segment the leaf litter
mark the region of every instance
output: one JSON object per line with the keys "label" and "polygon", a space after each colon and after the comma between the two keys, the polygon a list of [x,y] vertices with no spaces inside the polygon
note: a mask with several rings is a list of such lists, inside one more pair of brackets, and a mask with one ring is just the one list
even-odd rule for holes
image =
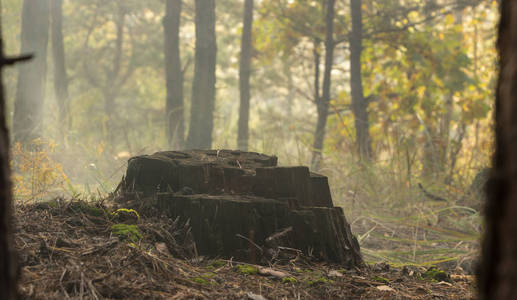
{"label": "leaf litter", "polygon": [[[458,274],[450,274],[451,283],[425,278],[426,269],[415,267],[394,268],[370,266],[360,269],[346,270],[339,266],[313,260],[309,257],[301,257],[299,252],[291,258],[271,262],[269,266],[258,266],[229,259],[210,259],[198,256],[188,223],[183,225],[155,211],[138,212],[141,217],[128,219],[121,223],[121,218],[112,213],[115,209],[106,206],[101,202],[93,203],[75,200],[56,200],[50,202],[16,205],[16,228],[15,241],[20,269],[19,288],[23,299],[474,299],[475,293],[473,276]],[[128,230],[122,234],[114,234],[113,225],[128,223]],[[259,272],[242,272],[241,269],[255,269]]]}

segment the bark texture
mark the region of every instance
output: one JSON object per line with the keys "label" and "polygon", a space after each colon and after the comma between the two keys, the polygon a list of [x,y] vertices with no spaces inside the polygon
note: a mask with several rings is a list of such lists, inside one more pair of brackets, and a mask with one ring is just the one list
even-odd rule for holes
{"label": "bark texture", "polygon": [[[305,166],[285,167],[277,167],[277,157],[250,152],[223,150],[190,150],[159,152],[152,155],[139,156],[129,159],[127,172],[118,190],[122,191],[120,201],[135,201],[134,205],[139,205],[144,197],[156,197],[155,205],[171,217],[190,224],[198,252],[200,255],[231,257],[236,259],[254,261],[257,255],[266,260],[271,253],[281,251],[281,247],[295,248],[308,254],[312,251],[315,257],[344,264],[349,267],[356,267],[362,264],[359,246],[351,231],[341,208],[333,206],[327,177],[312,173]],[[287,239],[271,241],[278,232],[284,232]],[[250,242],[243,237],[250,239],[261,249],[250,248]]]}
{"label": "bark texture", "polygon": [[497,45],[500,59],[499,64],[499,76],[496,95],[495,112],[495,152],[493,162],[493,169],[487,185],[486,222],[484,239],[482,249],[482,261],[478,275],[480,294],[480,299],[514,299],[517,294],[517,222],[515,217],[517,213],[517,96],[517,0],[506,0],[501,2],[501,17]]}
{"label": "bark texture", "polygon": [[352,106],[352,110],[355,118],[356,140],[359,158],[369,160],[371,157],[371,140],[369,132],[369,124],[367,106],[368,108],[368,102],[364,97],[363,90],[361,68],[362,40],[363,25],[362,24],[362,12],[361,8],[362,2],[361,0],[350,0],[352,25],[352,30],[350,34],[350,79]]}
{"label": "bark texture", "polygon": [[181,18],[182,0],[166,0],[166,14],[163,20],[165,48],[165,60],[167,96],[166,97],[166,119],[168,144],[171,149],[182,149],[184,145],[185,134],[184,117],[183,80],[183,74],[181,64],[179,41],[180,18]]}
{"label": "bark texture", "polygon": [[9,62],[5,57],[3,51],[3,43],[0,24],[0,299],[4,299],[9,300],[18,298],[17,287],[17,269],[15,252],[13,248],[14,242],[11,235],[12,229],[12,200],[10,174],[9,159],[9,138],[6,119],[6,115],[4,91],[2,76],[2,68],[8,64],[13,63],[13,61]]}
{"label": "bark texture", "polygon": [[333,37],[334,25],[334,12],[335,0],[328,0],[326,3],[327,7],[325,20],[326,24],[325,51],[325,66],[323,78],[322,93],[321,97],[317,97],[316,102],[318,115],[313,147],[312,168],[317,171],[320,167],[324,142],[325,131],[329,108],[331,84],[331,73],[333,64],[334,52],[334,48],[335,46]]}
{"label": "bark texture", "polygon": [[21,53],[34,53],[34,59],[29,62],[19,66],[16,97],[14,108],[13,125],[13,130],[14,140],[23,144],[27,144],[39,136],[41,129],[41,113],[45,95],[45,87],[47,67],[47,50],[49,26],[49,1],[45,0],[41,1],[25,0],[23,4],[21,34]]}
{"label": "bark texture", "polygon": [[241,49],[240,58],[239,77],[240,99],[237,145],[239,150],[247,151],[249,142],[249,123],[250,97],[251,52],[252,48],[252,34],[253,12],[253,0],[245,0],[243,16],[243,27],[241,41]]}
{"label": "bark texture", "polygon": [[216,75],[215,77],[217,47],[216,43],[215,26],[215,0],[195,0],[195,22],[196,26],[195,65],[192,93],[190,123],[189,131],[186,144],[187,148],[206,149],[210,149],[212,142],[213,120],[213,115],[215,104],[215,91]]}

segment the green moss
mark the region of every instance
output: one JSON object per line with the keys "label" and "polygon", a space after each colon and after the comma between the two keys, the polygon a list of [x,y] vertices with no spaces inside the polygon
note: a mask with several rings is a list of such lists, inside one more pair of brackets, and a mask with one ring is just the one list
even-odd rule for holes
{"label": "green moss", "polygon": [[123,240],[127,240],[132,242],[136,242],[142,239],[143,237],[140,231],[136,225],[120,224],[114,224],[111,228],[113,234],[119,236],[119,238]]}
{"label": "green moss", "polygon": [[386,278],[379,276],[373,276],[371,279],[374,281],[386,284],[389,284],[390,282],[390,280]]}
{"label": "green moss", "polygon": [[216,269],[221,267],[227,264],[225,261],[221,260],[214,260],[210,262],[207,267],[211,269]]}
{"label": "green moss", "polygon": [[192,281],[200,284],[207,285],[214,285],[217,283],[212,280],[210,280],[216,276],[216,274],[212,273],[205,273],[200,276],[191,278]]}
{"label": "green moss", "polygon": [[422,274],[422,277],[425,279],[437,281],[445,281],[450,282],[451,280],[449,274],[444,271],[439,269],[435,267],[430,267],[426,272]]}
{"label": "green moss", "polygon": [[140,218],[140,216],[137,211],[133,209],[120,208],[115,211],[111,213],[114,217],[119,217],[123,215],[128,216],[134,216],[138,221]]}
{"label": "green moss", "polygon": [[327,278],[322,277],[318,277],[318,278],[314,280],[309,280],[305,282],[310,286],[320,284],[324,284],[332,282],[332,281],[327,279]]}
{"label": "green moss", "polygon": [[205,278],[199,277],[195,277],[191,279],[192,281],[197,283],[200,284],[207,285],[209,284],[209,280],[208,282]]}
{"label": "green moss", "polygon": [[35,206],[38,209],[44,209],[57,208],[59,205],[58,201],[55,198],[54,200],[46,201],[37,203]]}
{"label": "green moss", "polygon": [[216,274],[209,272],[210,273],[205,273],[200,276],[203,278],[210,279],[215,277],[216,275]]}
{"label": "green moss", "polygon": [[292,277],[285,277],[283,278],[282,279],[282,283],[295,283],[297,282],[296,278]]}
{"label": "green moss", "polygon": [[254,275],[258,273],[258,268],[254,266],[248,265],[237,265],[236,267],[239,272],[248,275]]}
{"label": "green moss", "polygon": [[296,272],[301,273],[303,273],[312,274],[314,271],[310,269],[300,269],[296,270]]}
{"label": "green moss", "polygon": [[104,216],[104,210],[89,203],[84,201],[71,202],[69,208],[75,211],[79,211],[84,213],[85,214],[96,217],[100,217]]}

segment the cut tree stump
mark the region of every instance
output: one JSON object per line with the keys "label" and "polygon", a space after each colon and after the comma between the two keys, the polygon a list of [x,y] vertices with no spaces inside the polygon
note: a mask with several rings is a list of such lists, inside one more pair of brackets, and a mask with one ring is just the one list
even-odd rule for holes
{"label": "cut tree stump", "polygon": [[120,185],[120,192],[124,199],[153,197],[156,206],[172,218],[178,217],[191,226],[198,253],[202,255],[213,256],[232,257],[243,260],[255,260],[255,255],[266,257],[269,252],[282,248],[296,249],[305,254],[329,261],[343,264],[349,267],[355,267],[363,264],[358,243],[351,231],[342,209],[333,205],[327,177],[309,171],[307,167],[300,166],[290,167],[277,167],[277,157],[250,152],[223,150],[189,150],[187,151],[170,151],[134,157],[129,160],[127,172]]}

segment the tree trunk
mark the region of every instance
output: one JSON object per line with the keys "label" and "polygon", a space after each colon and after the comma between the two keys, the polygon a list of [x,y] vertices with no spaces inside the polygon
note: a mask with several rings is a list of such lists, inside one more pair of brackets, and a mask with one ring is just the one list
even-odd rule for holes
{"label": "tree trunk", "polygon": [[3,81],[1,76],[3,67],[7,64],[3,51],[3,42],[0,28],[0,299],[17,299],[17,269],[15,253],[13,247],[14,244],[11,233],[12,229],[12,200],[10,174],[9,159],[9,139],[6,118],[5,101],[4,94]]}
{"label": "tree trunk", "polygon": [[248,151],[249,135],[249,121],[250,99],[250,76],[251,70],[250,66],[251,60],[252,34],[253,12],[253,0],[245,0],[245,3],[243,15],[243,26],[241,42],[241,49],[239,75],[240,99],[238,130],[238,137],[237,141],[239,150]]}
{"label": "tree trunk", "polygon": [[335,0],[327,0],[326,23],[325,54],[325,65],[322,89],[322,97],[316,98],[317,109],[318,115],[313,147],[312,168],[317,171],[320,168],[324,139],[330,99],[331,78],[331,74],[333,63],[334,44],[333,35],[334,12]]}
{"label": "tree trunk", "polygon": [[196,0],[195,4],[196,18],[195,16],[196,32],[195,61],[194,79],[193,82],[191,108],[190,126],[186,145],[188,148],[209,149],[212,143],[213,119],[213,114],[215,102],[215,84],[216,80],[215,73],[217,49],[215,31],[215,0]]}
{"label": "tree trunk", "polygon": [[69,105],[68,83],[68,79],[66,71],[66,64],[62,28],[62,10],[63,0],[51,0],[51,5],[50,9],[51,15],[51,37],[52,51],[54,66],[54,89],[59,111],[60,135],[64,142],[65,132],[70,128]]}
{"label": "tree trunk", "polygon": [[41,113],[45,95],[45,87],[47,64],[46,65],[49,22],[49,1],[37,1],[25,0],[23,4],[22,17],[21,40],[21,53],[34,53],[34,59],[29,63],[23,64],[19,66],[19,70],[15,105],[14,105],[13,128],[14,140],[23,144],[27,144],[39,136],[41,129]]}
{"label": "tree trunk", "polygon": [[179,41],[179,34],[182,5],[182,0],[166,0],[166,14],[163,20],[165,39],[165,59],[167,96],[166,97],[166,112],[167,134],[168,144],[171,149],[182,149],[184,146],[184,114],[183,83],[183,75],[181,67],[181,63]]}
{"label": "tree trunk", "polygon": [[359,156],[361,159],[370,160],[372,155],[371,150],[371,140],[369,132],[369,124],[367,108],[368,104],[363,94],[363,90],[361,72],[362,34],[362,21],[361,0],[350,0],[352,24],[352,30],[350,36],[350,79],[352,106],[352,110],[355,118],[356,140]]}
{"label": "tree trunk", "polygon": [[478,275],[480,295],[480,299],[514,299],[517,294],[517,221],[516,217],[517,213],[517,138],[517,91],[516,87],[517,77],[517,1],[506,0],[501,3],[501,18],[499,26],[499,34],[497,43],[500,60],[499,76],[496,95],[495,112],[495,152],[493,162],[493,170],[487,185],[487,192],[485,236],[483,242],[481,264]]}

